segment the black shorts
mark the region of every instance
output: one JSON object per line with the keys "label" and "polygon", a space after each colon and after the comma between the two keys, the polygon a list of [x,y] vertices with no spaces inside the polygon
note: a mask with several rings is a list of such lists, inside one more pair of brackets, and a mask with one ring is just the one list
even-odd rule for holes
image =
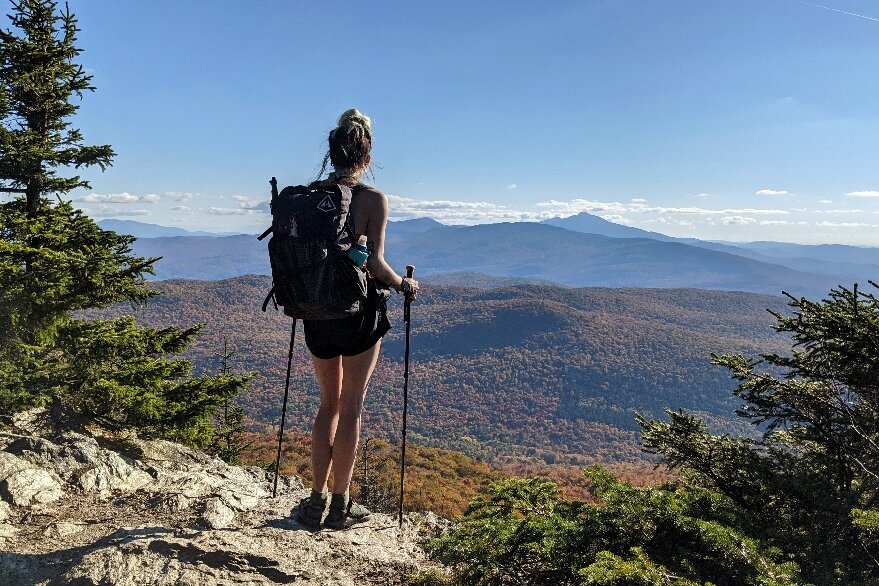
{"label": "black shorts", "polygon": [[318,358],[327,359],[343,356],[354,356],[372,348],[387,332],[391,326],[388,320],[385,300],[377,300],[371,295],[366,307],[362,313],[352,317],[330,320],[303,320],[306,345],[311,353]]}

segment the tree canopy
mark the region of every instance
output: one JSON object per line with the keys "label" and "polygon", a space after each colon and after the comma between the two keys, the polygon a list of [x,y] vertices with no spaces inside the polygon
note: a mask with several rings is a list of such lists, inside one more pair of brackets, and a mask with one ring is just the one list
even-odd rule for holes
{"label": "tree canopy", "polygon": [[99,166],[102,170],[112,164],[114,153],[110,145],[85,145],[81,131],[74,127],[70,119],[79,108],[71,98],[82,98],[84,92],[96,89],[91,84],[92,77],[75,60],[82,51],[75,44],[78,31],[76,20],[66,7],[62,13],[54,0],[13,0],[10,17],[12,29],[0,30],[0,111],[4,119],[0,129],[0,179],[10,187],[25,188],[27,212],[32,216],[36,214],[44,197],[52,193],[64,194],[78,187],[89,187],[89,183],[77,175],[61,177],[56,169]]}
{"label": "tree canopy", "polygon": [[598,468],[588,470],[599,505],[560,499],[555,485],[535,479],[496,484],[489,499],[475,500],[454,531],[433,544],[434,554],[455,566],[453,581],[462,584],[496,585],[507,584],[697,585],[877,584],[879,575],[879,298],[856,287],[835,289],[821,302],[789,296],[790,315],[775,312],[777,330],[791,335],[790,354],[764,354],[754,359],[732,354],[712,357],[714,362],[726,367],[739,384],[734,393],[743,402],[737,414],[760,431],[751,438],[712,434],[705,423],[685,412],[667,412],[668,420],[640,419],[644,448],[683,473],[681,482],[649,488],[632,488]]}
{"label": "tree canopy", "polygon": [[158,258],[142,258],[132,254],[133,237],[104,230],[61,196],[88,183],[72,172],[79,167],[110,165],[114,154],[109,145],[89,146],[71,120],[78,107],[73,100],[92,90],[91,78],[75,60],[81,51],[76,45],[77,23],[67,8],[62,13],[54,0],[13,0],[10,29],[0,30],[0,182],[5,189],[24,192],[0,206],[0,415],[49,404],[53,416],[72,422],[94,422],[109,428],[135,428],[144,433],[159,434],[196,445],[208,445],[214,432],[212,419],[218,407],[243,388],[248,375],[192,376],[194,366],[187,360],[169,357],[190,347],[200,327],[151,329],[137,325],[133,318],[85,320],[77,312],[123,302],[140,305],[156,294],[144,281]]}

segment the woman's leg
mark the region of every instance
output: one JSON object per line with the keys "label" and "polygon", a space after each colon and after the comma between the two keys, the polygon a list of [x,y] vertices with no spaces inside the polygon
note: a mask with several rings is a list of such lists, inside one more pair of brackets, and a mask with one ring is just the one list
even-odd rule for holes
{"label": "woman's leg", "polygon": [[342,357],[327,359],[318,358],[312,355],[315,372],[321,393],[320,407],[315,419],[312,431],[312,474],[313,490],[323,492],[327,490],[327,482],[333,455],[334,438],[339,420],[339,405],[342,388]]}
{"label": "woman's leg", "polygon": [[347,491],[352,478],[361,424],[361,413],[369,381],[374,369],[380,352],[381,339],[372,348],[358,355],[342,357],[342,370],[344,374],[341,383],[341,391],[339,400],[338,423],[333,444],[332,465],[334,480],[334,493],[339,494]]}

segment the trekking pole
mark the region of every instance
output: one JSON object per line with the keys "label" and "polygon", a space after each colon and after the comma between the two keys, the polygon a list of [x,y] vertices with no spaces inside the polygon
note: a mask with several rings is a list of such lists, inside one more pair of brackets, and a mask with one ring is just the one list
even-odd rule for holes
{"label": "trekking pole", "polygon": [[294,318],[292,324],[287,366],[285,388],[281,418],[280,427],[278,437],[278,446],[275,467],[275,474],[273,488],[273,498],[276,498],[277,490],[278,478],[280,471],[281,455],[282,443],[288,397],[292,361],[297,320]]}
{"label": "trekking pole", "polygon": [[[406,437],[407,423],[408,397],[409,364],[410,342],[410,314],[411,298],[407,293],[404,302],[405,342],[404,367],[404,385],[403,389],[404,401],[402,424],[401,474],[400,475],[400,494],[398,514],[399,520],[399,528],[402,528],[404,485]],[[407,278],[413,278],[415,267],[411,265],[407,265]]]}

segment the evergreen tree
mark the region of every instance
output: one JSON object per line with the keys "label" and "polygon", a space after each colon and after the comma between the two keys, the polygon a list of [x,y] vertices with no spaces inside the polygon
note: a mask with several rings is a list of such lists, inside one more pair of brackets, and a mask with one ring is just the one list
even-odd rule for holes
{"label": "evergreen tree", "polygon": [[[241,455],[248,445],[244,440],[243,435],[246,430],[244,423],[244,409],[233,401],[233,397],[227,397],[219,409],[215,418],[215,425],[216,431],[215,438],[209,452],[213,453],[229,464],[241,464]],[[226,378],[230,377],[231,373],[230,361],[234,353],[229,350],[227,341],[224,336],[223,343],[223,350],[220,356],[220,376]]]}
{"label": "evergreen tree", "polygon": [[780,585],[796,584],[866,586],[879,582],[879,297],[855,288],[836,288],[819,303],[789,296],[790,315],[775,314],[778,331],[790,334],[793,345],[790,355],[768,354],[752,360],[738,355],[712,356],[715,363],[727,367],[740,384],[734,393],[744,401],[738,414],[758,426],[760,440],[710,434],[705,423],[684,412],[669,412],[670,421],[640,419],[644,446],[684,472],[680,484],[640,489],[619,482],[597,467],[587,471],[600,506],[560,499],[556,485],[539,480],[512,480],[493,486],[489,498],[476,500],[450,534],[432,543],[433,554],[453,565],[455,584],[599,584],[607,586]]}
{"label": "evergreen tree", "polygon": [[737,525],[768,544],[786,551],[801,567],[806,578],[816,584],[874,584],[879,582],[879,389],[879,298],[855,288],[836,288],[820,303],[789,296],[790,316],[776,314],[778,331],[791,334],[793,345],[791,355],[768,354],[752,360],[740,355],[713,356],[715,362],[728,368],[740,384],[735,392],[744,402],[738,413],[764,430],[760,440],[711,435],[703,422],[686,413],[670,413],[670,422],[642,420],[644,444],[649,451],[663,455],[669,463],[686,471],[690,483],[719,491],[737,505]]}
{"label": "evergreen tree", "polygon": [[3,115],[3,123],[0,127],[0,180],[26,190],[26,210],[31,217],[35,216],[48,194],[55,193],[64,194],[76,188],[91,186],[79,176],[63,177],[55,173],[58,167],[75,168],[97,166],[103,169],[112,163],[114,153],[109,145],[92,146],[83,144],[83,134],[68,120],[79,108],[70,99],[75,96],[81,98],[84,91],[92,91],[91,78],[75,60],[81,51],[75,44],[78,29],[75,18],[66,7],[62,14],[54,0],[13,0],[10,18],[13,29],[0,31],[0,111]]}
{"label": "evergreen tree", "polygon": [[144,283],[156,259],[132,255],[134,238],[103,230],[59,196],[88,184],[78,176],[60,176],[61,170],[96,165],[103,169],[112,162],[113,152],[109,146],[87,146],[69,119],[78,109],[70,100],[92,90],[91,79],[74,60],[81,52],[76,46],[77,21],[67,10],[60,12],[54,0],[13,0],[10,29],[0,31],[0,182],[5,190],[22,190],[24,194],[0,205],[0,417],[35,406],[52,405],[52,415],[72,421],[93,421],[112,428],[131,427],[201,446],[209,444],[214,432],[211,418],[220,404],[243,388],[246,376],[193,377],[190,362],[166,356],[186,350],[200,328],[154,330],[137,326],[132,318],[89,321],[74,313],[119,302],[142,303],[155,294]]}
{"label": "evergreen tree", "polygon": [[556,484],[539,479],[504,481],[492,486],[488,497],[475,500],[451,533],[431,543],[431,553],[454,568],[453,584],[488,586],[524,585],[681,586],[794,586],[799,584],[796,564],[778,562],[778,551],[767,550],[758,542],[730,525],[732,504],[721,495],[703,490],[683,490],[668,486],[637,488],[618,481],[598,466],[585,471],[601,504],[590,504],[561,498]]}

